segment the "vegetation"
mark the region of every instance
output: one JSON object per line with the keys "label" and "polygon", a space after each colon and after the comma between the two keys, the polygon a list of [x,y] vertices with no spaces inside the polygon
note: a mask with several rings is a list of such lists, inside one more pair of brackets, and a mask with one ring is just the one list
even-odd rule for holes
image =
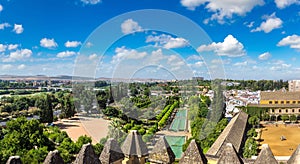
{"label": "vegetation", "polygon": [[[37,120],[36,119],[28,120],[24,117],[20,117],[15,120],[8,121],[5,129],[1,129],[0,152],[0,163],[5,163],[9,157],[15,155],[19,155],[23,163],[42,163],[49,151],[56,149],[60,151],[63,158],[66,163],[69,163],[73,161],[75,156],[79,151],[83,144],[90,143],[92,142],[91,138],[86,136],[80,136],[77,141],[78,142],[73,142],[68,136],[66,132],[60,131],[58,127],[46,127]],[[93,146],[97,153],[101,152],[103,148],[103,144],[99,143]]]}
{"label": "vegetation", "polygon": [[260,81],[252,80],[227,80],[227,82],[234,82],[239,84],[237,85],[231,85],[226,87],[227,90],[236,89],[242,90],[249,89],[255,91],[259,90],[263,91],[270,90],[279,90],[283,88],[288,88],[288,81],[278,80],[280,81],[268,80],[258,80]]}
{"label": "vegetation", "polygon": [[251,156],[256,156],[257,154],[258,145],[254,138],[250,137],[248,137],[245,143],[244,149],[243,152],[243,157],[246,158],[251,158]]}
{"label": "vegetation", "polygon": [[[211,102],[209,98],[204,96],[198,97],[194,96],[189,99],[188,103],[190,107],[188,116],[191,121],[191,129],[192,139],[196,139],[197,145],[199,143],[205,154],[217,138],[228,124],[228,120],[222,117],[224,109],[224,101],[222,91],[223,89],[220,84],[220,81],[214,81],[211,87],[214,89],[214,100]],[[183,150],[185,150],[188,144],[189,140],[188,140],[183,147]],[[208,109],[210,106],[211,110]]]}

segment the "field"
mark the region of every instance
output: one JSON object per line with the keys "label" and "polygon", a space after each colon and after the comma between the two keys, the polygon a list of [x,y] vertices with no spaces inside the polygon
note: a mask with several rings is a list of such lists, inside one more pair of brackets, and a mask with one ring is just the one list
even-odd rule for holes
{"label": "field", "polygon": [[[269,144],[270,147],[272,151],[275,156],[290,156],[294,152],[296,148],[300,143],[300,126],[298,125],[292,125],[294,126],[289,125],[285,126],[286,125],[278,125],[277,127],[274,125],[265,125],[265,126],[262,131],[262,135],[261,138],[263,141],[259,144]],[[283,136],[287,139],[282,141],[281,141],[280,137]]]}
{"label": "field", "polygon": [[109,121],[105,120],[101,118],[97,118],[79,117],[75,117],[69,120],[65,119],[60,121],[55,122],[56,125],[59,126],[62,131],[66,131],[69,136],[73,141],[77,141],[78,138],[82,135],[86,135],[92,138],[92,143],[94,144],[98,143],[100,139],[106,137],[108,133],[108,129]]}

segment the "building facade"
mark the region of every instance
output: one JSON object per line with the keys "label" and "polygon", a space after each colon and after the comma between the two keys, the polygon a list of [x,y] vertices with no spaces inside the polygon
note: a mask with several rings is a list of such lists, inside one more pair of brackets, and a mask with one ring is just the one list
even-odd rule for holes
{"label": "building facade", "polygon": [[290,80],[289,82],[288,80],[289,87],[289,91],[292,92],[299,92],[300,90],[300,80]]}
{"label": "building facade", "polygon": [[268,108],[268,112],[270,115],[271,116],[275,116],[277,121],[277,119],[278,116],[286,115],[290,116],[292,115],[296,115],[298,118],[300,115],[300,92],[275,91],[276,92],[261,92],[261,95],[259,107]]}

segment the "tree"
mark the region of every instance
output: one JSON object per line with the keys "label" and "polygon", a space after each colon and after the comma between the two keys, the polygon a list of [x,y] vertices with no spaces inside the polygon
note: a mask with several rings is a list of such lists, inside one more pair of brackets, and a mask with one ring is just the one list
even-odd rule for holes
{"label": "tree", "polygon": [[89,137],[85,135],[84,136],[80,136],[77,141],[76,144],[77,148],[81,149],[81,147],[85,144],[93,142],[92,141],[91,137]]}
{"label": "tree", "polygon": [[257,155],[257,150],[258,146],[255,140],[251,137],[249,137],[246,141],[243,151],[243,157],[246,158],[251,158],[249,157],[253,156]]}
{"label": "tree", "polygon": [[75,108],[74,103],[70,94],[64,96],[62,102],[63,100],[62,105],[62,114],[64,118],[68,118],[73,117],[76,112],[75,113]]}
{"label": "tree", "polygon": [[257,135],[257,133],[254,128],[252,128],[247,132],[247,136],[250,137],[256,137]]}
{"label": "tree", "polygon": [[47,94],[44,98],[39,98],[36,102],[36,108],[37,106],[40,110],[40,121],[43,123],[49,123],[53,122],[53,114],[52,103],[51,96]]}
{"label": "tree", "polygon": [[286,122],[284,121],[289,120],[289,116],[285,114],[286,115],[282,115],[281,118],[283,122]]}
{"label": "tree", "polygon": [[[0,163],[6,162],[9,157],[17,154],[22,157],[26,157],[34,159],[43,160],[41,159],[45,154],[45,150],[49,151],[54,149],[53,145],[44,133],[44,127],[39,121],[34,119],[29,121],[24,117],[20,117],[15,120],[8,121],[3,139],[0,142]],[[38,150],[34,151],[36,147]],[[41,162],[43,161],[38,161]]]}
{"label": "tree", "polygon": [[119,111],[114,107],[110,106],[107,106],[106,109],[103,110],[103,114],[107,115],[105,116],[117,117],[119,115]]}
{"label": "tree", "polygon": [[297,120],[297,116],[295,115],[291,115],[290,118],[290,122],[291,120],[294,124]]}
{"label": "tree", "polygon": [[256,116],[251,116],[248,120],[248,122],[251,126],[252,124],[252,128],[253,127],[259,123],[259,118],[255,115]]}

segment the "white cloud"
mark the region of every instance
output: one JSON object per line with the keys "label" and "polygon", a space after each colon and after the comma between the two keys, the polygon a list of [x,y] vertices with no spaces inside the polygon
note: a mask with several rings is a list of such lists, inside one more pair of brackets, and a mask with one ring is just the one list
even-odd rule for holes
{"label": "white cloud", "polygon": [[284,38],[280,41],[279,42],[277,45],[278,46],[290,46],[290,48],[296,49],[300,50],[300,36],[293,34],[295,35],[288,36]]}
{"label": "white cloud", "polygon": [[265,31],[263,32],[268,33],[275,29],[281,28],[283,23],[283,21],[279,18],[276,17],[275,13],[271,14],[270,16],[266,16],[266,20],[263,22],[262,22],[260,26],[255,29],[251,30],[251,32]]}
{"label": "white cloud", "polygon": [[4,64],[6,65],[2,65],[2,69],[4,70],[8,70],[14,67],[12,66],[14,65],[8,64]]}
{"label": "white cloud", "polygon": [[7,46],[3,44],[0,44],[0,52],[4,52],[6,50]]}
{"label": "white cloud", "polygon": [[81,2],[87,5],[95,5],[102,2],[100,1],[102,0],[81,0]]}
{"label": "white cloud", "polygon": [[291,64],[287,64],[283,63],[284,64],[276,65],[271,67],[270,70],[275,71],[277,71],[289,68],[291,67]]}
{"label": "white cloud", "polygon": [[0,13],[3,9],[3,7],[0,3]]}
{"label": "white cloud", "polygon": [[40,40],[40,46],[47,48],[56,48],[58,46],[54,39],[53,39],[44,38]]}
{"label": "white cloud", "polygon": [[92,47],[94,45],[90,42],[87,42],[85,46],[88,48]]}
{"label": "white cloud", "polygon": [[300,4],[300,1],[298,0],[275,0],[275,3],[278,8],[282,9],[287,7],[293,4]]}
{"label": "white cloud", "polygon": [[10,44],[8,45],[0,44],[0,52],[2,52],[6,51],[6,49],[10,50],[14,50],[18,48],[18,45],[16,44]]}
{"label": "white cloud", "polygon": [[209,51],[213,51],[219,55],[219,56],[238,57],[243,56],[246,54],[243,44],[241,43],[235,38],[231,35],[228,35],[224,40],[223,42],[217,42],[219,43],[214,42],[209,45],[202,45],[199,47],[197,49],[198,52]]}
{"label": "white cloud", "polygon": [[5,58],[4,57],[3,62],[13,62],[17,60],[22,60],[28,58],[30,58],[32,54],[32,51],[28,49],[20,49],[22,50],[17,50],[13,52],[11,52],[9,56],[7,57],[9,58]]}
{"label": "white cloud", "polygon": [[243,16],[247,13],[251,11],[255,6],[260,6],[264,5],[264,0],[235,0],[237,1],[231,0],[181,0],[181,4],[186,7],[190,10],[195,10],[195,8],[199,6],[204,5],[207,10],[214,13],[206,22],[208,23],[209,20],[216,20],[220,23],[224,23],[224,18],[230,19],[232,18],[234,14],[241,16]]}
{"label": "white cloud", "polygon": [[248,62],[246,61],[242,62],[238,62],[233,65],[235,66],[247,66],[248,64]]}
{"label": "white cloud", "polygon": [[72,51],[64,51],[59,53],[58,52],[57,57],[62,58],[68,57],[72,56],[76,54],[76,52]]}
{"label": "white cloud", "polygon": [[135,21],[131,19],[128,19],[124,21],[121,25],[121,29],[124,34],[127,34],[135,32],[141,31],[143,30],[141,26],[139,26],[138,22],[135,22]]}
{"label": "white cloud", "polygon": [[198,68],[204,66],[205,64],[205,63],[201,61],[197,61],[199,62],[196,62],[193,66]]}
{"label": "white cloud", "polygon": [[65,43],[65,47],[69,47],[67,48],[72,47],[77,47],[82,44],[80,43],[82,42],[74,41],[68,41]]}
{"label": "white cloud", "polygon": [[18,66],[17,69],[21,70],[26,68],[26,65],[22,64]]}
{"label": "white cloud", "polygon": [[0,30],[2,30],[8,27],[10,27],[10,24],[8,23],[1,23],[0,26]]}
{"label": "white cloud", "polygon": [[172,36],[164,34],[157,36],[150,35],[146,37],[146,43],[153,42],[155,42],[157,46],[158,44],[163,46],[164,48],[168,49],[175,48],[179,48],[188,46],[189,42],[186,39],[182,38],[173,38]]}
{"label": "white cloud", "polygon": [[93,60],[97,59],[98,55],[97,57],[97,54],[93,53],[95,54],[91,54],[89,57],[89,60]]}
{"label": "white cloud", "polygon": [[190,60],[202,60],[202,57],[199,55],[192,55],[187,58],[188,62]]}
{"label": "white cloud", "polygon": [[115,50],[116,55],[113,56],[111,63],[115,64],[116,63],[117,63],[123,59],[140,59],[146,56],[148,54],[145,52],[139,52],[135,50],[131,49],[126,49],[124,46],[120,48],[118,46]]}
{"label": "white cloud", "polygon": [[8,50],[13,50],[18,48],[18,44],[9,44],[8,46]]}
{"label": "white cloud", "polygon": [[171,38],[164,46],[164,48],[168,49],[175,48],[179,48],[187,46],[188,44],[187,40],[186,40],[183,38]]}
{"label": "white cloud", "polygon": [[245,22],[244,25],[245,25],[249,28],[252,28],[255,22],[253,21],[251,22]]}
{"label": "white cloud", "polygon": [[190,10],[195,10],[195,8],[207,2],[207,0],[181,0],[182,7],[183,6],[184,6],[188,8]]}
{"label": "white cloud", "polygon": [[23,26],[20,24],[14,24],[14,28],[13,31],[17,34],[21,34],[24,30]]}
{"label": "white cloud", "polygon": [[259,55],[258,59],[259,57],[259,60],[266,60],[270,58],[271,56],[272,55],[268,52],[266,52],[264,53],[260,55]]}
{"label": "white cloud", "polygon": [[273,65],[274,66],[270,67],[270,70],[274,71],[278,71],[292,67],[291,66],[291,64],[286,64],[285,61],[281,60],[276,60],[272,61],[272,63],[269,63]]}

